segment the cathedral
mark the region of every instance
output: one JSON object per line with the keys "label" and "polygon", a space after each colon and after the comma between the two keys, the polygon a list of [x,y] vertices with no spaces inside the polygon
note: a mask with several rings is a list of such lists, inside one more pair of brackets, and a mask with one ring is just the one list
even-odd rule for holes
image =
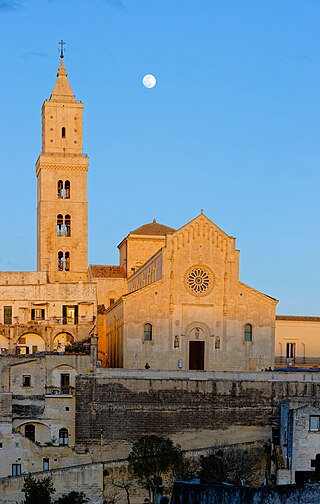
{"label": "cathedral", "polygon": [[[276,315],[277,300],[241,282],[239,278],[239,253],[235,239],[220,228],[202,212],[177,230],[154,220],[129,232],[118,245],[119,265],[88,265],[88,220],[87,177],[89,160],[82,147],[82,101],[77,101],[68,80],[62,51],[57,79],[50,97],[42,106],[42,150],[36,162],[37,192],[37,272],[0,272],[0,492],[3,503],[12,504],[22,499],[23,475],[27,473],[50,474],[60,497],[75,486],[90,495],[92,502],[102,503],[109,494],[111,477],[131,450],[132,441],[144,434],[169,436],[193,456],[220,442],[229,445],[258,443],[259,456],[271,440],[274,447],[273,464],[277,469],[277,482],[287,484],[309,473],[318,458],[320,425],[318,389],[319,373],[287,373],[291,367],[318,370],[320,366],[320,317]],[[290,430],[298,433],[293,445],[288,436]]]}
{"label": "cathedral", "polygon": [[98,363],[104,367],[121,367],[130,369],[193,370],[229,370],[258,371],[274,366],[274,349],[277,300],[250,287],[239,280],[239,255],[234,238],[220,229],[202,212],[177,230],[154,221],[129,232],[119,245],[119,265],[88,265],[88,222],[87,175],[89,160],[82,150],[82,102],[77,101],[68,80],[62,53],[56,82],[49,100],[45,101],[42,108],[42,151],[36,163],[36,172],[38,188],[37,221],[37,272],[0,272],[0,346],[2,354],[20,353],[27,354],[51,351],[64,352],[76,345],[83,344],[95,333],[98,337]]}
{"label": "cathedral", "polygon": [[257,371],[273,366],[274,354],[274,339],[276,300],[251,288],[239,280],[239,252],[235,247],[235,238],[228,236],[202,213],[190,222],[175,230],[155,222],[142,226],[129,234],[119,245],[120,265],[126,277],[126,290],[106,311],[106,352],[109,357],[111,367],[164,369],[175,370],[181,369],[194,370],[236,370]]}

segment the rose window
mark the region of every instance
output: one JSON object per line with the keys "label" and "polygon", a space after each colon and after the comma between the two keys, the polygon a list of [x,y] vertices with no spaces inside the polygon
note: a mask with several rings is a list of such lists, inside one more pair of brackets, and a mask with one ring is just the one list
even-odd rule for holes
{"label": "rose window", "polygon": [[208,294],[213,286],[213,274],[209,272],[207,268],[201,267],[194,267],[188,270],[185,277],[186,287],[193,292],[192,293],[199,295],[203,295]]}

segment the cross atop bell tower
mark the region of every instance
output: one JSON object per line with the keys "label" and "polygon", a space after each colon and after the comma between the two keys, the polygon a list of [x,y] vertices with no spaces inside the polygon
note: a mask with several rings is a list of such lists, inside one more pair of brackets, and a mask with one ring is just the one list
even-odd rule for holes
{"label": "cross atop bell tower", "polygon": [[61,40],[58,44],[60,45],[60,59],[64,58],[64,54],[65,50],[63,46],[67,44],[63,41],[63,39],[61,39]]}
{"label": "cross atop bell tower", "polygon": [[50,98],[44,102],[42,109],[42,151],[36,163],[36,173],[38,180],[37,235],[38,271],[48,271],[50,279],[61,281],[75,281],[86,278],[88,262],[87,245],[88,234],[87,225],[87,180],[88,158],[82,151],[82,119],[83,103],[77,101],[68,80],[66,69],[64,65],[64,48],[65,42],[60,40],[60,61],[56,82]]}

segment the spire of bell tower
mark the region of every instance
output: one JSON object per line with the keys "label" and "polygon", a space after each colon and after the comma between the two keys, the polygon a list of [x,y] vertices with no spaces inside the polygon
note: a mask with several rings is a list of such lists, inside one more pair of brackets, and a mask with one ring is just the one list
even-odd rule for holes
{"label": "spire of bell tower", "polygon": [[62,102],[74,102],[76,101],[75,97],[68,80],[67,77],[66,69],[64,65],[64,47],[65,43],[62,39],[58,44],[61,45],[60,56],[60,64],[57,75],[57,80],[53,91],[50,98],[50,101]]}

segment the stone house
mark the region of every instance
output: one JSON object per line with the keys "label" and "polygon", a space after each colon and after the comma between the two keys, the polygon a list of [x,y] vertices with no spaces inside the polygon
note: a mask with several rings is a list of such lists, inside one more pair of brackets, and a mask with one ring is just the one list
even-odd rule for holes
{"label": "stone house", "polygon": [[96,361],[96,339],[92,338],[91,353],[84,355],[70,355],[55,353],[49,353],[25,355],[0,356],[0,449],[1,453],[0,462],[0,477],[15,476],[28,472],[35,472],[92,462],[89,453],[76,453],[75,448],[75,379],[80,374],[90,374],[95,369]]}
{"label": "stone house", "polygon": [[281,454],[278,458],[278,466],[276,476],[278,484],[286,484],[301,483],[309,481],[320,481],[320,402],[317,398],[304,397],[306,398],[289,398],[282,401],[280,413],[280,438]]}

